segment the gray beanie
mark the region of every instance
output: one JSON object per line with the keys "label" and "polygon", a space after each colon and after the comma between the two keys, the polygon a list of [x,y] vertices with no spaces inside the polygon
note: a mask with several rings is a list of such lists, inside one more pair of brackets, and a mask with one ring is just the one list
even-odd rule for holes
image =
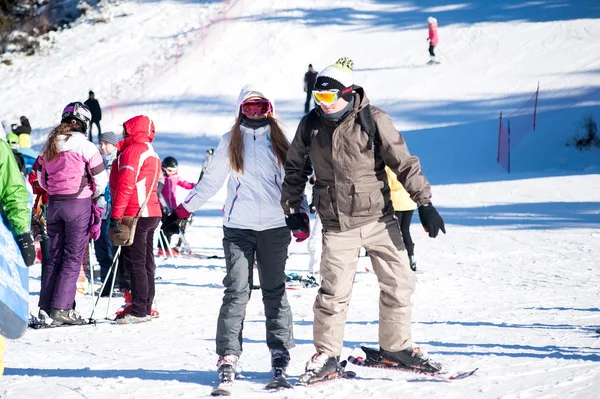
{"label": "gray beanie", "polygon": [[111,131],[103,133],[102,133],[100,137],[100,141],[104,141],[113,145],[116,146],[119,140],[118,139],[115,133]]}

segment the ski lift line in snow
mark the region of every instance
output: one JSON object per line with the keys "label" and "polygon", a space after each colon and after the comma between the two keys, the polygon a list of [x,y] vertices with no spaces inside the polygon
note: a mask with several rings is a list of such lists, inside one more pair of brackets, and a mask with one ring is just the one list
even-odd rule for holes
{"label": "ski lift line in snow", "polygon": [[243,0],[222,0],[221,9],[208,20],[201,19],[198,28],[194,29],[190,32],[185,32],[181,34],[177,35],[174,42],[165,50],[162,61],[151,65],[146,63],[139,67],[132,81],[131,77],[117,82],[111,81],[111,116],[114,120],[114,109],[119,107],[118,101],[122,93],[138,88],[140,88],[140,98],[144,98],[148,90],[152,87],[155,82],[160,82],[162,77],[171,71],[178,72],[179,66],[179,60],[186,52],[186,48],[192,48],[199,45],[202,49],[202,55],[205,56],[207,52],[209,40],[213,37],[218,38],[226,31],[228,26],[227,22],[232,18],[232,12],[238,17],[243,7]]}

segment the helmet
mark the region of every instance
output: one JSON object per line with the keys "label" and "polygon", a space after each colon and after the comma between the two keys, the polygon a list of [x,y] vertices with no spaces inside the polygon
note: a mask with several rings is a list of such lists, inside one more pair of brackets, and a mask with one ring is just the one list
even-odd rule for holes
{"label": "helmet", "polygon": [[176,169],[178,168],[178,164],[177,160],[173,157],[169,156],[170,157],[166,157],[162,162],[162,168],[166,169],[168,168],[172,169]]}
{"label": "helmet", "polygon": [[88,107],[84,104],[80,102],[71,102],[63,109],[61,122],[68,122],[73,119],[77,120],[83,124],[83,132],[87,131],[87,127],[91,119],[91,113]]}
{"label": "helmet", "polygon": [[13,133],[6,135],[7,142],[12,149],[18,149],[20,148],[19,139],[18,135]]}

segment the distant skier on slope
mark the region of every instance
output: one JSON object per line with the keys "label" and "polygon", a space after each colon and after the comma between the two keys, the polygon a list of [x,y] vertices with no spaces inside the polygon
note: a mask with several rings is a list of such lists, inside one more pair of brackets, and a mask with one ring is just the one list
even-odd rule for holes
{"label": "distant skier on slope", "polygon": [[428,37],[429,45],[430,63],[434,63],[438,62],[435,53],[435,46],[437,46],[439,41],[438,30],[438,24],[437,19],[433,17],[428,17],[428,32],[429,36]]}
{"label": "distant skier on slope", "polygon": [[[271,353],[271,363],[274,373],[284,373],[290,358],[289,350],[294,347],[292,328],[292,312],[286,296],[286,279],[285,268],[290,237],[290,231],[286,225],[284,214],[279,204],[284,173],[283,169],[289,144],[275,116],[273,101],[261,91],[250,84],[242,88],[238,99],[235,122],[230,132],[222,137],[211,162],[202,179],[163,224],[165,231],[177,231],[178,224],[214,196],[228,177],[228,195],[224,206],[223,237],[227,273],[223,281],[225,291],[217,325],[216,350],[219,356],[218,369],[222,384],[227,386],[233,381],[238,360],[242,353],[242,331],[244,318],[252,287],[252,267],[256,258],[263,298],[267,332],[266,343]],[[308,224],[308,211],[306,203],[302,209],[298,208],[304,223]],[[294,237],[300,242],[308,238],[308,232],[293,232]],[[300,198],[300,203],[305,203],[305,199]]]}
{"label": "distant skier on slope", "polygon": [[379,341],[382,357],[410,368],[432,370],[436,368],[412,341],[411,330],[411,296],[415,287],[415,277],[411,270],[399,227],[394,215],[385,168],[389,167],[417,204],[422,225],[432,238],[445,231],[444,221],[431,202],[431,188],[421,169],[419,159],[411,155],[405,142],[394,126],[390,117],[384,111],[370,105],[363,88],[354,85],[353,62],[347,58],[342,58],[319,73],[313,94],[319,106],[302,119],[287,154],[281,202],[290,229],[302,231],[306,228],[300,206],[307,181],[312,169],[318,177],[315,184],[315,204],[324,228],[321,264],[321,285],[314,304],[313,338],[316,352],[306,364],[305,373],[298,379],[301,384],[308,384],[345,375],[339,360],[343,347],[343,332],[360,250],[363,246],[368,252],[380,285],[379,308]]}
{"label": "distant skier on slope", "polygon": [[310,104],[312,100],[314,105],[314,100],[312,97],[312,93],[317,75],[317,72],[313,68],[312,64],[309,64],[308,69],[304,76],[304,92],[306,92],[305,113],[308,113],[310,109]]}

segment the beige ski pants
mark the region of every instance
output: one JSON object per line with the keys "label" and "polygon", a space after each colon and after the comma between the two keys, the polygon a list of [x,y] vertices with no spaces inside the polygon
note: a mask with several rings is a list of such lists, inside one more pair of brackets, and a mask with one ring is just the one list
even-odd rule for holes
{"label": "beige ski pants", "polygon": [[411,304],[410,299],[415,287],[415,277],[409,266],[409,262],[397,221],[392,214],[383,219],[349,231],[332,231],[325,228],[323,232],[323,244],[320,268],[322,280],[313,308],[314,312],[313,338],[316,350],[331,356],[341,356],[343,344],[344,330],[360,249],[364,247],[370,257],[373,269],[378,279],[380,288],[379,303],[379,341],[381,348],[390,351],[398,351],[412,345],[411,336]]}

